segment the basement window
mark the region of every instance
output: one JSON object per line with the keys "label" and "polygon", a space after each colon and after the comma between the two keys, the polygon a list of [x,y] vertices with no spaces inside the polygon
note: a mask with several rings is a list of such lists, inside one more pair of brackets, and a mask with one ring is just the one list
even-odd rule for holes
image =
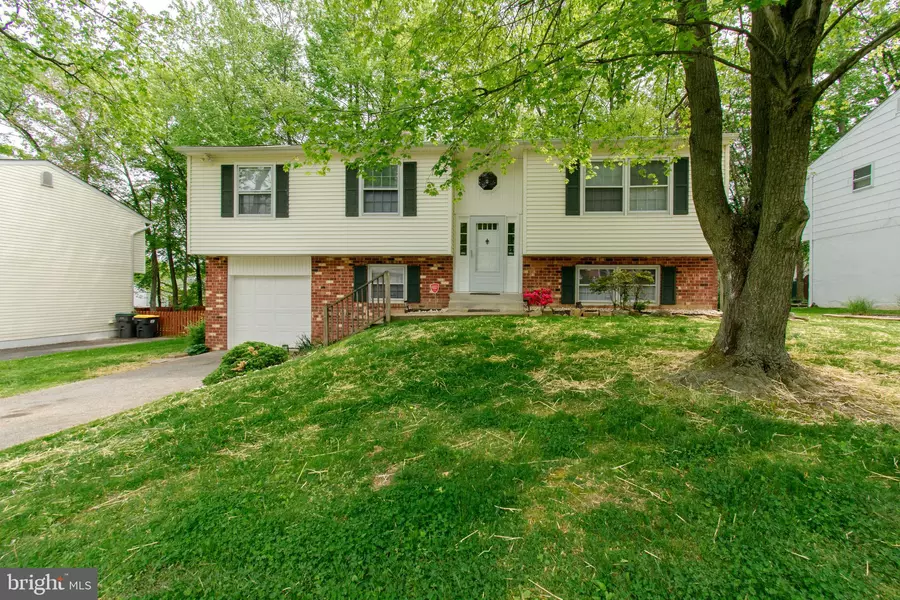
{"label": "basement window", "polygon": [[[371,280],[381,275],[386,271],[390,273],[390,295],[392,304],[405,302],[406,296],[406,265],[368,265],[368,279]],[[384,288],[383,283],[370,283],[369,297],[376,302],[381,301],[384,297]]]}

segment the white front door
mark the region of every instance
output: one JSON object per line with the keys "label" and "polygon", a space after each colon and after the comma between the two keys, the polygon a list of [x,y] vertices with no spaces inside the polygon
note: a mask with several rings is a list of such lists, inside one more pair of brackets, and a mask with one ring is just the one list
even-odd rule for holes
{"label": "white front door", "polygon": [[471,246],[472,254],[469,261],[470,267],[470,292],[478,292],[502,293],[504,288],[504,268],[505,256],[503,240],[503,232],[505,228],[505,219],[501,217],[472,217],[469,230],[474,233]]}
{"label": "white front door", "polygon": [[246,341],[258,341],[276,345],[287,345],[294,347],[300,334],[311,336],[311,286],[309,276],[233,276],[228,309],[231,314],[230,327],[230,347]]}

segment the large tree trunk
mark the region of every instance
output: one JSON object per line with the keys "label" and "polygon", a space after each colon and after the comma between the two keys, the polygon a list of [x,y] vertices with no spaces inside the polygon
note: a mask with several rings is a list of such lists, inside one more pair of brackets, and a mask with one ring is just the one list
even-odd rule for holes
{"label": "large tree trunk", "polygon": [[[751,112],[752,162],[751,187],[748,203],[737,208],[728,204],[723,177],[723,114],[716,67],[711,54],[709,25],[693,25],[686,29],[700,41],[699,52],[683,61],[692,120],[690,139],[692,187],[697,214],[705,236],[717,260],[726,295],[721,326],[705,358],[713,362],[758,369],[775,378],[789,377],[794,369],[784,343],[791,299],[791,287],[802,231],[809,215],[803,199],[812,122],[812,107],[802,100],[812,83],[812,65],[800,60],[791,65],[797,71],[786,79],[781,66],[768,54],[751,47]],[[776,48],[779,42],[770,29],[771,19],[785,19],[788,32],[795,14],[767,14],[770,21],[755,12],[752,28],[758,39]],[[681,17],[686,21],[690,10],[706,7],[702,0],[686,0]],[[803,54],[803,48],[786,47],[785,51]],[[777,86],[779,78],[790,83]]]}

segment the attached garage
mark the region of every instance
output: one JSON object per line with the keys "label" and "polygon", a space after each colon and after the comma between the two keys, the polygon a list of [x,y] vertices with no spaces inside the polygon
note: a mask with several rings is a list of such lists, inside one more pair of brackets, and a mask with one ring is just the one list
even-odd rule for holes
{"label": "attached garage", "polygon": [[229,347],[248,341],[259,341],[277,345],[295,346],[299,336],[311,337],[311,296],[310,257],[280,256],[263,257],[233,256],[229,258],[228,328]]}

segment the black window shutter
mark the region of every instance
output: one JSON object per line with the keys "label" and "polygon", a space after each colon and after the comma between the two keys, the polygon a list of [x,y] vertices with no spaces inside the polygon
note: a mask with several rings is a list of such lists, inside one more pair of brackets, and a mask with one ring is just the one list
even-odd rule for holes
{"label": "black window shutter", "polygon": [[234,165],[221,165],[221,217],[234,217]]}
{"label": "black window shutter", "polygon": [[[367,274],[368,270],[367,266],[364,265],[360,266],[354,266],[353,273],[353,286],[354,290],[365,285],[368,280]],[[356,293],[354,300],[359,301],[367,301],[367,287],[363,287],[363,289]]]}
{"label": "black window shutter", "polygon": [[404,162],[402,166],[403,170],[402,174],[403,182],[403,217],[417,216],[417,201],[416,197],[417,187],[417,162]]}
{"label": "black window shutter", "polygon": [[406,301],[412,303],[417,303],[421,301],[420,278],[421,280],[420,266],[415,265],[407,266],[407,283],[406,290],[407,296]]}
{"label": "black window shutter", "polygon": [[359,173],[358,169],[346,167],[345,194],[345,208],[347,217],[359,217]]}
{"label": "black window shutter", "polygon": [[674,208],[673,213],[676,215],[684,215],[688,214],[689,198],[689,158],[683,158],[674,163]]}
{"label": "black window shutter", "polygon": [[663,305],[676,305],[676,267],[669,266],[665,266],[660,270],[662,271],[661,294],[661,299],[660,303]]}
{"label": "black window shutter", "polygon": [[285,165],[276,165],[276,205],[275,214],[276,218],[289,218],[289,172],[285,172]]}
{"label": "black window shutter", "polygon": [[575,276],[576,268],[573,266],[561,267],[562,284],[561,289],[561,304],[575,304]]}
{"label": "black window shutter", "polygon": [[581,214],[581,166],[577,161],[572,171],[567,171],[567,179],[565,189],[565,215],[569,216],[572,215],[577,216]]}

